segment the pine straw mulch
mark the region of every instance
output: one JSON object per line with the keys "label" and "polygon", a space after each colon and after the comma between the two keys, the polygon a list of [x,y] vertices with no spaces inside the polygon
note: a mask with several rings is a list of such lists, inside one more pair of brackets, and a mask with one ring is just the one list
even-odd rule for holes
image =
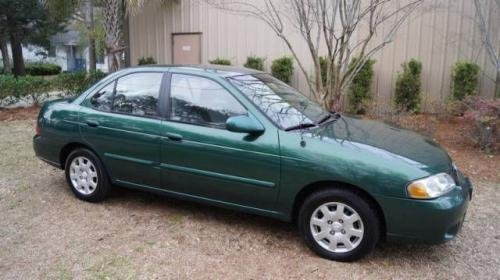
{"label": "pine straw mulch", "polygon": [[36,106],[31,106],[29,107],[23,107],[4,109],[6,108],[0,108],[0,121],[6,121],[23,120],[36,119],[37,116],[40,110],[40,107]]}

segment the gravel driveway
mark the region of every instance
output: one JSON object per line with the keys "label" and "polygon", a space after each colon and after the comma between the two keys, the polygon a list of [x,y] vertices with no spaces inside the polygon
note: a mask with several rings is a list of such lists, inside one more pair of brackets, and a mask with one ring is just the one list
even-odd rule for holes
{"label": "gravel driveway", "polygon": [[0,122],[0,279],[38,279],[43,278],[66,279],[158,279],[162,278],[245,279],[311,278],[346,279],[406,279],[411,278],[446,279],[500,279],[500,182],[475,182],[475,193],[463,228],[457,239],[445,244],[435,246],[421,245],[381,244],[372,255],[356,263],[338,263],[318,258],[304,245],[292,225],[269,219],[172,199],[134,191],[116,190],[106,202],[97,204],[83,202],[76,199],[67,186],[62,172],[35,159],[31,144],[31,138],[34,132],[34,122],[30,121]]}

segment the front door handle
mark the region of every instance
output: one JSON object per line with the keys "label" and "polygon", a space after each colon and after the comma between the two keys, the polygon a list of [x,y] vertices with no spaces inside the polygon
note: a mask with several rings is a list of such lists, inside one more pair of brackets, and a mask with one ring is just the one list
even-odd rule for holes
{"label": "front door handle", "polygon": [[99,125],[100,124],[96,121],[88,120],[90,121],[86,121],[86,124],[91,127],[98,127]]}
{"label": "front door handle", "polygon": [[183,139],[182,135],[174,133],[166,133],[165,136],[169,139],[175,141],[181,141]]}

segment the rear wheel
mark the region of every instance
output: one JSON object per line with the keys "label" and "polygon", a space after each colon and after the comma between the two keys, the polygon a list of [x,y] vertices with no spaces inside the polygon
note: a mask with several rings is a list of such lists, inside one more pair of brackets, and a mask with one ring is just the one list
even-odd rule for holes
{"label": "rear wheel", "polygon": [[313,193],[304,202],[301,208],[298,219],[300,232],[306,243],[312,250],[322,257],[338,261],[353,261],[361,258],[373,250],[380,237],[380,222],[373,206],[366,200],[354,192],[344,189],[336,189],[332,188]]}
{"label": "rear wheel", "polygon": [[107,175],[101,162],[93,152],[84,148],[78,148],[71,152],[66,159],[65,168],[65,173],[68,184],[75,195],[80,199],[92,202],[96,202],[104,200],[110,189],[110,184]]}

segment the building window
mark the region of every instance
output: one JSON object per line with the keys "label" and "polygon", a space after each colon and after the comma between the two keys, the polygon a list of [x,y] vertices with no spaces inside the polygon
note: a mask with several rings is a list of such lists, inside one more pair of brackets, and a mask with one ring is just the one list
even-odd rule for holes
{"label": "building window", "polygon": [[104,54],[97,54],[96,57],[96,62],[100,64],[103,64],[104,62]]}
{"label": "building window", "polygon": [[56,46],[52,45],[50,45],[48,51],[48,57],[56,57]]}

